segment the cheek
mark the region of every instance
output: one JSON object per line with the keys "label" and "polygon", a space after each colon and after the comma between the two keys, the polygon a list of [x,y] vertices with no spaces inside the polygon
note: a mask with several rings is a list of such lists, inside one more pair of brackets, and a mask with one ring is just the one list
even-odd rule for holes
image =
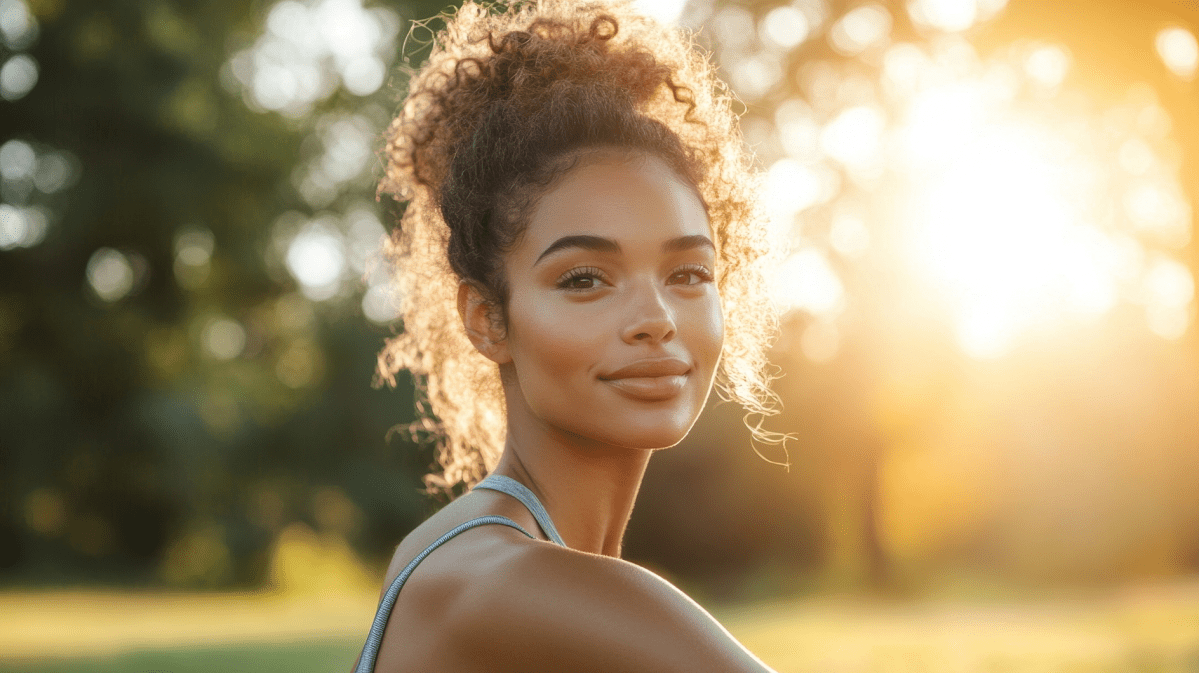
{"label": "cheek", "polygon": [[714,371],[719,360],[723,345],[724,335],[724,324],[722,306],[718,295],[714,295],[706,305],[705,309],[698,314],[691,327],[693,350],[695,356]]}
{"label": "cheek", "polygon": [[556,380],[564,380],[589,370],[597,350],[595,342],[600,331],[593,320],[575,320],[561,306],[536,296],[528,296],[510,301],[508,331],[509,347],[518,376],[527,383],[548,375]]}

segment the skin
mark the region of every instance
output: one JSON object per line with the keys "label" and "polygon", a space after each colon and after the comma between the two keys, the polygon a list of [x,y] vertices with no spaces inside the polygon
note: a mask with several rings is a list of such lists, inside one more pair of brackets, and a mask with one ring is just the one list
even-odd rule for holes
{"label": "skin", "polygon": [[[496,471],[528,486],[546,507],[568,548],[550,544],[532,516],[515,498],[489,490],[472,491],[448,505],[406,537],[393,558],[384,587],[426,546],[457,524],[485,515],[507,516],[538,537],[532,540],[505,526],[483,526],[467,531],[433,552],[410,576],[390,617],[375,671],[770,671],[699,606],[659,576],[620,559],[621,540],[652,451],[678,444],[696,422],[711,389],[724,335],[719,295],[712,281],[716,263],[706,211],[693,190],[659,158],[607,149],[590,152],[539,199],[525,232],[503,261],[509,288],[504,320],[476,287],[464,282],[459,291],[459,310],[473,345],[499,367],[507,404],[507,442]],[[651,376],[624,376],[649,362]]]}

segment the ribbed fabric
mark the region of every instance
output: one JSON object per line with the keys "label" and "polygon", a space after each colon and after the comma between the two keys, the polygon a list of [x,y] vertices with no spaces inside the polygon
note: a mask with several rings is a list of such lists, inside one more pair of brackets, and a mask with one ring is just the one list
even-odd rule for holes
{"label": "ribbed fabric", "polygon": [[503,492],[516,498],[526,506],[537,521],[543,532],[551,541],[562,546],[566,546],[556,529],[547,511],[530,489],[526,487],[518,481],[502,475],[492,474],[473,487]]}
{"label": "ribbed fabric", "polygon": [[[498,524],[517,529],[531,539],[535,537],[514,521],[506,517],[490,515],[476,518],[461,524],[441,536],[413,559],[395,578],[380,603],[369,632],[355,673],[373,673],[385,628],[402,586],[421,561],[443,544],[462,532],[481,525]],[[516,498],[529,509],[547,537],[557,544],[565,546],[546,510],[531,491],[517,481],[501,475],[490,475],[474,487],[504,492]]]}

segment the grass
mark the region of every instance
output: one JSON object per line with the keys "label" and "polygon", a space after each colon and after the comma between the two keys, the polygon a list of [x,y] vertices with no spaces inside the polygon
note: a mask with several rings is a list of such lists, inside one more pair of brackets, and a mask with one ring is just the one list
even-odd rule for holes
{"label": "grass", "polygon": [[[884,602],[855,598],[815,598],[736,607],[718,611],[721,620],[748,647],[781,673],[833,672],[850,673],[1199,673],[1199,580],[1173,585],[1115,592],[1102,596],[1011,601],[929,600],[917,602]],[[307,673],[349,670],[365,634],[375,596],[184,595],[180,596],[46,593],[42,594],[0,594],[0,673],[177,673],[231,671]]]}
{"label": "grass", "polygon": [[214,647],[151,649],[97,657],[74,657],[19,661],[0,661],[0,673],[204,673],[223,672],[284,673],[349,672],[361,646],[357,640],[318,640],[298,643],[275,643]]}

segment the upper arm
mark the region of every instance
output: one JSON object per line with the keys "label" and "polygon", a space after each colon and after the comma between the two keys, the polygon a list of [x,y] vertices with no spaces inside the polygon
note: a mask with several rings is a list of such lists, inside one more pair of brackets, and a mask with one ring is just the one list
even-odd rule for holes
{"label": "upper arm", "polygon": [[539,546],[522,559],[511,564],[462,604],[454,619],[454,639],[466,657],[486,666],[487,670],[554,671],[686,671],[770,672],[769,668],[747,650],[699,605],[661,578],[630,563],[604,557]]}

